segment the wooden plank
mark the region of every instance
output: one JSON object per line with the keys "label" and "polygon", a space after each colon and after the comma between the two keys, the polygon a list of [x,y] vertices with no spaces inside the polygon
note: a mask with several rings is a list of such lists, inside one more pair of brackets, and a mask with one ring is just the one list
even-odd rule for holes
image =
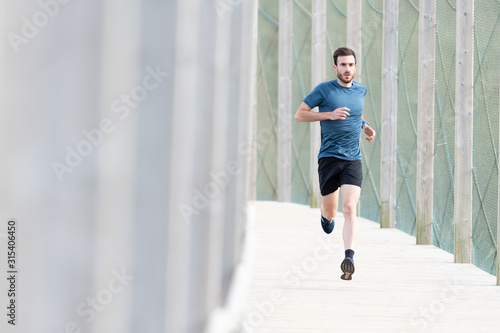
{"label": "wooden plank", "polygon": [[[252,277],[245,309],[241,322],[242,332],[304,333],[349,332],[382,332],[386,333],[417,332],[497,332],[500,325],[500,289],[495,284],[495,277],[470,264],[458,265],[453,263],[453,255],[430,245],[415,246],[415,238],[397,229],[380,229],[378,223],[359,218],[359,235],[357,251],[355,255],[356,271],[351,281],[341,281],[340,263],[345,255],[342,245],[342,228],[344,221],[341,213],[336,217],[336,229],[329,235],[324,234],[317,220],[319,210],[296,204],[269,202],[255,202],[250,205],[255,208],[254,228],[256,236],[252,262]],[[282,228],[283,220],[287,220],[287,228]]]}
{"label": "wooden plank", "polygon": [[384,0],[383,36],[382,93],[381,159],[381,184],[380,188],[381,202],[380,219],[382,228],[391,228],[395,226],[396,184],[397,172],[396,156],[397,142],[397,85],[398,63],[398,0]]}
{"label": "wooden plank", "polygon": [[433,199],[433,167],[434,145],[434,129],[435,73],[435,34],[436,0],[420,0],[419,5],[420,12],[419,19],[419,56],[418,89],[418,119],[417,162],[417,185],[416,189],[417,211],[416,221],[417,229],[416,244],[432,244]]}
{"label": "wooden plank", "polygon": [[[326,0],[314,0],[312,13],[313,17],[312,22],[312,77],[311,88],[315,87],[326,80],[326,60],[325,56],[326,52],[326,21],[327,17]],[[318,167],[317,156],[319,152],[321,141],[321,131],[319,122],[310,122],[310,147],[311,151],[310,166],[310,175],[312,191],[311,192],[311,207],[320,207],[322,198],[319,187]]]}
{"label": "wooden plank", "polygon": [[471,263],[472,211],[472,142],[473,120],[473,35],[474,1],[464,0],[457,0],[456,5],[456,55],[455,117],[455,190],[454,213],[455,241],[454,239],[455,259],[456,263]]}
{"label": "wooden plank", "polygon": [[292,69],[293,54],[292,52],[293,32],[293,0],[280,0],[279,17],[279,60],[278,68],[279,76],[278,99],[278,200],[282,202],[289,202],[291,199],[291,119]]}

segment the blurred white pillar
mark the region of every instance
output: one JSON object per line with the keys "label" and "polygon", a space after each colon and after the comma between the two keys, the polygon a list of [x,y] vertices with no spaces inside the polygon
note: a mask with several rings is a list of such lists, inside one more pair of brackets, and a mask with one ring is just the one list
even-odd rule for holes
{"label": "blurred white pillar", "polygon": [[226,43],[229,47],[227,68],[229,73],[226,78],[227,90],[227,105],[224,116],[227,120],[226,140],[226,175],[229,180],[225,191],[224,202],[224,224],[221,236],[222,249],[221,254],[222,259],[221,274],[221,301],[217,306],[222,306],[229,290],[235,267],[240,259],[242,223],[240,210],[245,210],[239,199],[245,200],[246,193],[240,192],[240,184],[244,188],[247,180],[245,174],[247,169],[245,164],[241,162],[238,146],[245,138],[240,139],[240,124],[242,118],[247,119],[242,112],[242,104],[248,97],[242,89],[242,79],[250,68],[242,69],[241,64],[244,51],[243,38],[248,43],[249,39],[242,35],[243,20],[240,5],[236,5],[228,17],[230,34]]}
{"label": "blurred white pillar", "polygon": [[[225,136],[220,134],[219,116],[227,116],[231,110],[217,110],[212,87],[216,87],[218,100],[228,99],[223,87],[232,82],[227,78],[211,86],[216,76],[213,67],[213,43],[216,14],[207,20],[203,12],[214,4],[200,1],[156,2],[129,0],[125,2],[88,0],[84,3],[69,2],[32,38],[20,46],[18,54],[9,48],[0,48],[0,101],[3,107],[0,113],[0,154],[8,163],[0,163],[2,219],[15,218],[19,221],[22,287],[19,298],[22,313],[31,313],[29,320],[20,320],[18,328],[21,332],[60,332],[64,331],[101,332],[165,332],[192,333],[202,331],[210,305],[207,294],[211,286],[219,286],[224,283],[221,276],[206,277],[211,266],[221,268],[220,244],[225,242],[222,231],[209,222],[221,206],[244,205],[240,199],[246,188],[238,188],[239,195],[219,202],[210,200],[210,172],[227,163],[229,158],[218,150],[228,148],[228,138],[234,151],[240,133],[238,129]],[[1,33],[18,32],[22,18],[40,10],[38,2],[2,5]],[[227,73],[224,62],[239,61],[231,48],[231,55],[218,56],[219,69]],[[228,237],[236,251],[241,242],[240,229]],[[69,159],[74,163],[59,173],[53,168],[54,162],[64,165]],[[233,126],[243,127],[244,117],[231,119]],[[235,222],[225,215],[217,227]],[[245,184],[239,174],[230,187]],[[68,150],[83,152],[79,158]],[[228,51],[228,44],[218,44]],[[224,303],[219,295],[217,303]]]}
{"label": "blurred white pillar", "polygon": [[[239,38],[241,43],[240,50],[240,89],[237,148],[237,162],[243,170],[237,181],[235,226],[233,239],[235,255],[234,264],[240,263],[243,259],[244,249],[247,245],[247,209],[248,201],[256,199],[254,195],[256,187],[255,181],[249,183],[247,179],[255,177],[256,155],[256,149],[244,150],[249,145],[255,147],[252,139],[255,133],[257,106],[257,53],[258,31],[258,0],[246,0],[237,11],[242,20],[241,32]],[[240,302],[236,304],[229,303],[229,306],[235,306],[234,312],[239,314],[243,306],[243,298],[246,294],[245,285],[241,285],[241,289],[234,290],[240,285],[237,266],[232,277],[232,295],[228,295],[229,301]],[[229,219],[226,223],[233,223]],[[233,50],[237,47],[235,43]]]}
{"label": "blurred white pillar", "polygon": [[[247,84],[249,86],[243,89],[249,93],[247,100],[242,93],[242,100],[244,107],[248,108],[246,113],[247,117],[241,122],[245,129],[242,133],[246,133],[245,138],[242,138],[243,145],[239,151],[245,151],[248,171],[246,174],[246,182],[247,200],[256,200],[257,152],[256,142],[257,132],[257,92],[258,62],[257,58],[258,32],[258,16],[259,0],[244,1],[243,8],[247,9],[243,15],[245,21],[243,29],[245,38],[250,40],[241,42],[247,45],[242,49],[245,61],[242,62],[242,73],[246,72],[248,77],[245,81],[245,76],[242,76],[243,83],[242,87]],[[245,147],[253,147],[246,151]]]}
{"label": "blurred white pillar", "polygon": [[[326,60],[325,56],[326,52],[326,25],[327,13],[326,0],[313,0],[312,35],[312,74],[311,83],[312,89],[326,80]],[[311,207],[320,207],[322,200],[319,186],[318,165],[318,161],[317,157],[321,143],[321,133],[320,122],[311,122],[310,125],[310,167],[311,189]]]}
{"label": "blurred white pillar", "polygon": [[455,233],[454,249],[455,253],[455,263],[471,263],[472,213],[472,151],[473,143],[472,139],[473,131],[473,73],[474,67],[473,56],[474,0],[456,0],[456,64],[455,71],[456,75],[455,84],[455,169],[454,177],[455,181],[454,221]]}
{"label": "blurred white pillar", "polygon": [[[256,113],[257,41],[258,0],[247,0],[234,9],[232,22],[233,30],[231,53],[234,64],[232,70],[231,86],[237,86],[237,92],[231,94],[231,106],[228,114],[232,114],[237,110],[232,127],[236,129],[233,139],[229,140],[231,154],[228,160],[236,162],[239,169],[234,181],[235,185],[234,192],[235,197],[234,208],[231,202],[227,203],[228,208],[232,210],[234,215],[226,216],[226,239],[231,245],[227,247],[225,255],[232,259],[226,261],[224,278],[226,282],[229,276],[233,277],[234,267],[240,262],[245,233],[248,200],[253,200],[251,194],[254,190],[255,184],[249,183],[248,179],[252,177],[252,167],[255,163],[255,149],[248,149],[254,145],[252,140],[253,120]],[[231,265],[231,274],[228,273]]]}
{"label": "blurred white pillar", "polygon": [[173,86],[174,91],[172,104],[166,107],[170,110],[171,127],[170,132],[170,150],[168,157],[171,162],[168,174],[169,193],[168,202],[166,256],[167,278],[166,282],[164,318],[166,332],[191,333],[190,328],[196,317],[200,304],[193,299],[194,278],[199,277],[192,266],[192,259],[194,249],[192,235],[193,229],[199,227],[204,221],[191,214],[187,220],[181,209],[194,210],[192,203],[193,191],[196,187],[195,172],[196,172],[195,155],[203,143],[196,140],[198,136],[194,128],[202,111],[193,93],[193,88],[197,87],[197,83],[200,79],[199,57],[205,55],[200,46],[200,27],[202,15],[201,11],[202,5],[201,0],[177,1],[175,9],[176,14],[174,55],[175,65]]}
{"label": "blurred white pillar", "polygon": [[[105,315],[98,315],[92,323],[92,332],[103,332],[113,330],[124,332],[133,332],[133,300],[134,290],[139,290],[143,287],[135,283],[136,271],[134,265],[135,211],[137,168],[137,133],[138,113],[143,110],[143,102],[154,93],[154,89],[147,89],[144,84],[154,86],[159,85],[141,65],[141,20],[142,0],[128,0],[120,2],[113,0],[106,0],[103,5],[103,14],[101,52],[100,110],[99,123],[110,122],[112,131],[104,138],[98,152],[98,160],[96,230],[94,255],[94,272],[93,290],[98,291],[107,286],[116,273],[125,274],[130,279],[120,292],[114,295],[114,301],[107,306]],[[156,69],[153,63],[149,68]]]}
{"label": "blurred white pillar", "polygon": [[258,16],[259,0],[245,1],[243,7],[248,9],[247,14],[244,15],[246,22],[244,25],[246,30],[245,35],[249,39],[251,49],[247,51],[247,62],[242,66],[250,66],[243,68],[250,69],[249,78],[246,82],[249,86],[249,99],[246,103],[248,110],[246,121],[246,128],[247,136],[244,138],[245,146],[240,149],[243,151],[245,147],[252,147],[246,150],[248,171],[246,176],[247,182],[247,200],[256,200],[256,196],[257,160],[257,148],[256,144],[257,130],[257,88],[258,66],[257,48],[258,46]]}
{"label": "blurred white pillar", "polygon": [[434,144],[434,131],[435,71],[435,56],[436,0],[423,0],[419,2],[420,15],[419,13],[419,28],[418,101],[418,124],[417,157],[417,188],[416,192],[417,204],[417,214],[416,219],[417,231],[416,244],[432,244],[433,200]]}
{"label": "blurred white pillar", "polygon": [[383,35],[383,52],[382,75],[382,117],[381,140],[382,147],[381,152],[381,208],[380,215],[381,227],[386,228],[391,228],[395,226],[396,189],[397,173],[397,100],[398,60],[398,0],[384,0]]}
{"label": "blurred white pillar", "polygon": [[[185,279],[189,274],[191,259],[191,230],[182,229],[188,223],[180,217],[179,203],[175,201],[178,191],[179,184],[185,184],[184,191],[192,191],[192,187],[186,187],[193,181],[188,164],[184,164],[184,157],[190,158],[195,154],[181,143],[180,149],[186,149],[183,154],[172,156],[172,133],[174,129],[173,118],[176,113],[183,113],[183,109],[174,110],[173,103],[175,91],[174,86],[176,73],[174,63],[176,37],[176,3],[172,1],[164,2],[143,1],[141,11],[141,43],[137,51],[141,53],[140,80],[150,75],[155,79],[146,81],[151,89],[139,108],[131,110],[131,117],[136,117],[137,132],[135,165],[136,173],[133,254],[134,266],[132,332],[161,332],[170,331],[170,325],[178,325],[184,329],[183,318],[177,318],[176,322],[165,321],[165,314],[178,311],[185,314],[184,310],[177,308],[191,301],[185,294],[181,294],[180,299],[172,299],[178,295],[169,293],[179,279]],[[172,167],[186,166],[186,171],[179,174],[175,184],[171,184],[170,180]],[[180,240],[187,243],[180,245],[169,241],[169,237],[176,237],[168,232],[178,227]],[[186,114],[186,124],[177,125],[185,129],[193,126],[192,120],[196,115]],[[192,290],[189,281],[184,281],[186,285],[176,286]],[[192,77],[196,77],[197,68],[193,66]],[[199,307],[192,307],[192,315],[196,314]],[[168,255],[174,256],[174,252],[177,259],[167,260]],[[177,219],[173,220],[169,217],[177,213]],[[193,130],[183,135],[192,135]],[[193,59],[185,61],[190,63]]]}
{"label": "blurred white pillar", "polygon": [[[77,308],[86,302],[88,297],[95,297],[95,291],[92,287],[96,197],[98,146],[91,143],[84,133],[99,125],[99,73],[100,19],[95,13],[101,11],[100,2],[90,0],[77,7],[75,3],[56,4],[50,9],[53,16],[48,15],[37,1],[2,4],[2,30],[4,37],[10,32],[22,37],[24,24],[36,17],[37,25],[17,48],[7,41],[1,49],[2,87],[1,106],[0,119],[2,139],[0,154],[8,163],[2,163],[1,182],[2,221],[5,221],[3,214],[19,219],[19,245],[20,280],[18,299],[20,308],[17,328],[20,332],[47,331],[63,331],[68,324],[81,329],[88,329],[85,318],[77,314]],[[54,165],[61,167],[57,172]],[[21,314],[33,314],[25,317]]]}
{"label": "blurred white pillar", "polygon": [[[232,27],[231,22],[233,10],[227,10],[222,16],[206,15],[207,18],[213,18],[214,31],[213,90],[213,105],[205,111],[211,113],[212,136],[209,140],[212,160],[210,168],[211,181],[216,187],[217,191],[211,200],[208,219],[208,247],[205,254],[208,265],[206,278],[199,283],[206,284],[206,309],[210,311],[221,305],[223,289],[223,270],[225,221],[226,217],[226,204],[234,207],[235,196],[225,198],[230,186],[234,186],[236,169],[236,161],[228,161],[229,140],[234,143],[235,139],[229,135],[229,126],[235,127],[234,123],[228,120],[233,117],[229,112],[230,86],[230,78],[231,60],[230,56]],[[238,110],[230,110],[234,113]]]}
{"label": "blurred white pillar", "polygon": [[293,54],[292,55],[293,37],[293,0],[280,0],[279,7],[279,40],[278,73],[279,77],[278,96],[278,195],[278,200],[282,202],[289,202],[291,198],[291,144],[292,140],[291,117],[292,72]]}
{"label": "blurred white pillar", "polygon": [[255,54],[256,41],[253,40],[254,26],[256,22],[257,12],[256,1],[251,0],[232,7],[230,15],[225,16],[223,20],[229,20],[230,40],[226,41],[226,46],[230,46],[225,70],[230,72],[222,86],[226,86],[226,90],[217,99],[224,97],[228,103],[223,116],[228,119],[224,144],[228,150],[224,163],[229,181],[224,196],[225,215],[218,245],[222,251],[219,253],[222,259],[222,270],[218,280],[213,282],[219,284],[213,289],[220,289],[218,308],[210,307],[211,313],[205,329],[206,333],[229,333],[235,331],[244,302],[248,275],[241,264],[242,254],[245,238],[247,194],[246,186],[247,182],[248,160],[252,158],[252,154],[248,149],[251,144],[248,140],[249,130],[248,118],[254,107],[253,103],[254,79],[252,64]]}

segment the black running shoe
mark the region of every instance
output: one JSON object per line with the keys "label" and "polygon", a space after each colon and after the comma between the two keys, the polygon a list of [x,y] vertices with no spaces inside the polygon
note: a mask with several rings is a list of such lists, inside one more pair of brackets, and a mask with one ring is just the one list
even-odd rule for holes
{"label": "black running shoe", "polygon": [[343,272],[341,279],[346,280],[350,280],[352,279],[352,275],[355,271],[354,262],[352,258],[348,257],[346,257],[342,262],[340,267]]}
{"label": "black running shoe", "polygon": [[331,221],[329,221],[322,216],[321,217],[321,224],[323,229],[325,233],[330,234],[333,230],[335,226],[335,223],[333,218]]}

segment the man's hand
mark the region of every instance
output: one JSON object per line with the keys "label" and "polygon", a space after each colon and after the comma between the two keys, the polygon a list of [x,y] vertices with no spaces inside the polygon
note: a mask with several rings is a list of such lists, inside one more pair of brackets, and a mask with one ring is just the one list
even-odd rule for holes
{"label": "man's hand", "polygon": [[340,120],[347,119],[345,118],[351,115],[346,111],[350,111],[351,110],[346,107],[340,107],[342,108],[338,108],[331,112],[330,111],[329,120],[337,120],[342,119]]}
{"label": "man's hand", "polygon": [[364,125],[364,132],[367,137],[366,138],[366,139],[368,142],[372,142],[374,139],[376,135],[376,133],[367,123],[365,127]]}
{"label": "man's hand", "polygon": [[303,101],[295,115],[295,120],[298,122],[308,122],[330,120],[342,120],[351,115],[347,112],[351,110],[345,107],[338,108],[333,111],[327,112],[312,112],[310,107]]}

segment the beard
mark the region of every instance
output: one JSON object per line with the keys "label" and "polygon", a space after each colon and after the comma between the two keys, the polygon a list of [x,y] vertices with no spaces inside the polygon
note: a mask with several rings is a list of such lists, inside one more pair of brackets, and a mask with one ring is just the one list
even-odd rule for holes
{"label": "beard", "polygon": [[345,83],[346,84],[347,84],[351,83],[355,76],[355,73],[351,74],[352,75],[348,78],[350,79],[346,79],[344,75],[340,73],[337,73],[337,75],[338,79]]}

